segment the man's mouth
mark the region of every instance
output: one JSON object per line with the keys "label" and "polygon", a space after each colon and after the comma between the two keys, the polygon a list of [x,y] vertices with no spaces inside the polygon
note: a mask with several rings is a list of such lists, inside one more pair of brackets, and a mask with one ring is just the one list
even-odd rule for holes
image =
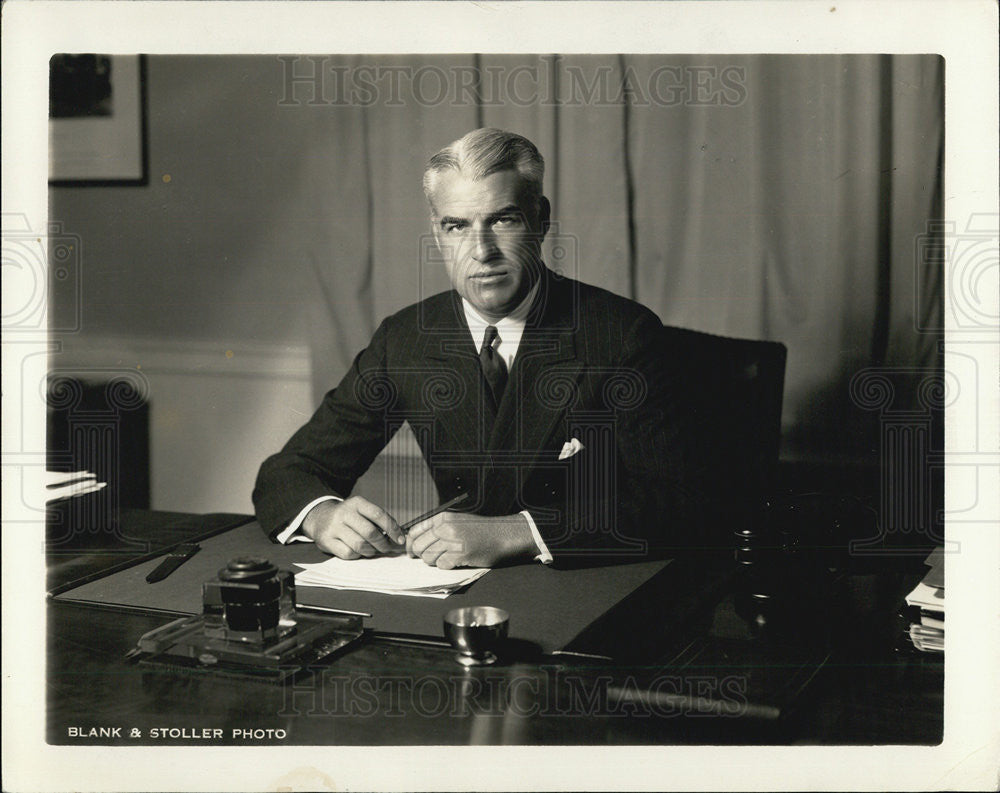
{"label": "man's mouth", "polygon": [[502,280],[509,274],[506,270],[501,270],[499,271],[492,271],[481,273],[477,273],[470,276],[471,278],[479,283],[490,283]]}

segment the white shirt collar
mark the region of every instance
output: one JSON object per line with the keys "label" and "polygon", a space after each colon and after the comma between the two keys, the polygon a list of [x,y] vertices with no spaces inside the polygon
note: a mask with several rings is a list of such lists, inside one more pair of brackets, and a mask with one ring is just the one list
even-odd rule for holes
{"label": "white shirt collar", "polygon": [[540,287],[540,277],[521,303],[508,316],[496,321],[485,320],[466,299],[462,298],[463,309],[476,351],[480,349],[485,336],[486,328],[491,325],[497,328],[499,340],[493,348],[503,356],[508,368],[512,365],[526,325],[527,318]]}

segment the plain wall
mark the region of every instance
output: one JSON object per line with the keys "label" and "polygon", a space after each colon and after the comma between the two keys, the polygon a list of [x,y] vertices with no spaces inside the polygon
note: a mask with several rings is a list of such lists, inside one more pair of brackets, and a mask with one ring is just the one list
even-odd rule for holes
{"label": "plain wall", "polygon": [[54,326],[79,311],[79,331],[55,334],[63,349],[51,357],[51,367],[87,370],[139,369],[148,379],[152,426],[152,506],[163,510],[252,512],[250,497],[255,471],[265,456],[276,450],[313,411],[308,354],[308,303],[316,295],[302,275],[301,245],[323,224],[311,186],[300,177],[330,145],[309,117],[276,106],[282,73],[268,59],[198,57],[166,60],[151,58],[148,65],[148,133],[149,185],[51,188],[50,218],[68,235],[78,235],[80,278],[70,286],[54,282],[50,310]]}

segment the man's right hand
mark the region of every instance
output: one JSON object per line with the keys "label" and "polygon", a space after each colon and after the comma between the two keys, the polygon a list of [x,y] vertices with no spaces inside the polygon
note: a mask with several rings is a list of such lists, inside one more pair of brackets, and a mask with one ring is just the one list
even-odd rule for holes
{"label": "man's right hand", "polygon": [[359,496],[353,496],[343,501],[324,501],[309,511],[302,524],[303,532],[314,541],[321,550],[342,559],[350,560],[393,552],[405,544],[405,538],[394,518],[382,508]]}

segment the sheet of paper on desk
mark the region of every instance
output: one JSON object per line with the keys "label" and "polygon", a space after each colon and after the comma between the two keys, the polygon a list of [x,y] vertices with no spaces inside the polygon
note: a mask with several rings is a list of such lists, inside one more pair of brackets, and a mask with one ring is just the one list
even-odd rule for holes
{"label": "sheet of paper on desk", "polygon": [[430,566],[419,559],[412,558],[405,554],[353,560],[342,560],[334,557],[316,564],[295,564],[303,570],[295,575],[296,585],[377,592],[387,594],[439,598],[443,598],[483,576],[490,570],[483,568],[462,568],[446,570]]}
{"label": "sheet of paper on desk", "polygon": [[915,606],[932,611],[943,612],[945,607],[944,590],[928,586],[925,582],[920,582],[906,597],[906,603],[911,606]]}

